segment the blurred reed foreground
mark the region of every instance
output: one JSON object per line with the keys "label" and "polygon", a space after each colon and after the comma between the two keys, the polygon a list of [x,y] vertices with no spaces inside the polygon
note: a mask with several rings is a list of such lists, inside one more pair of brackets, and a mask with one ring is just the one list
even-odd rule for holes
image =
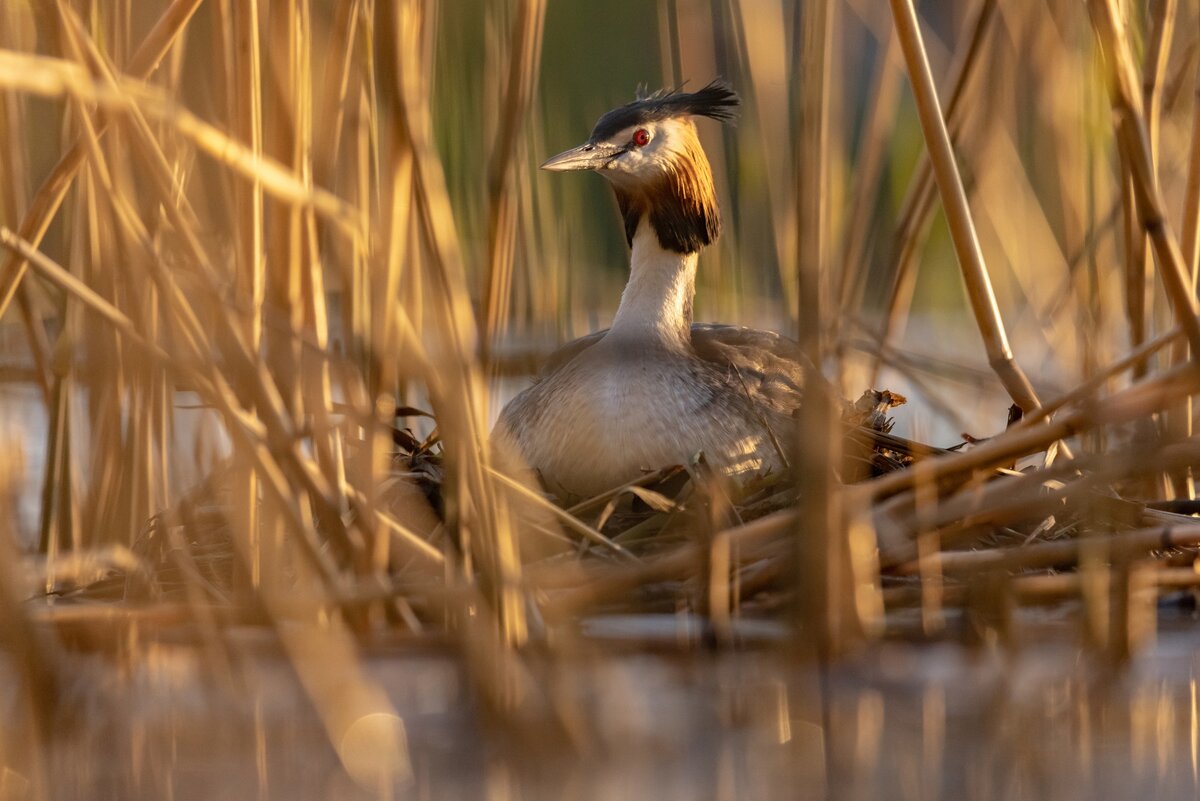
{"label": "blurred reed foreground", "polygon": [[[1199,781],[1197,501],[1193,395],[1200,394],[1196,292],[1200,218],[1200,16],[1194,3],[1049,0],[1045,3],[749,0],[571,3],[540,0],[3,0],[0,10],[0,594],[0,799],[117,798],[1194,798]],[[628,264],[614,203],[599,178],[538,175],[536,164],[585,138],[598,114],[631,98],[637,84],[697,86],[726,76],[746,102],[736,130],[699,123],[717,178],[728,233],[701,258],[696,318],[773,327],[798,338],[831,383],[805,406],[789,471],[730,487],[696,460],[593,499],[554,499],[493,468],[486,443],[494,414],[557,344],[608,324]],[[907,395],[889,435],[821,400],[871,388]]]}

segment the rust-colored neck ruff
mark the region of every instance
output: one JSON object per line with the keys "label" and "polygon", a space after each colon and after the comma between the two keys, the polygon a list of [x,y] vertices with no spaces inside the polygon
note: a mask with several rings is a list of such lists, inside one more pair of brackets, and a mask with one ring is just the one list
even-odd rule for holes
{"label": "rust-colored neck ruff", "polygon": [[632,247],[634,236],[643,217],[647,217],[663,249],[683,254],[694,253],[716,240],[720,232],[720,219],[710,166],[693,129],[666,163],[660,175],[641,186],[613,186],[623,218],[627,241]]}

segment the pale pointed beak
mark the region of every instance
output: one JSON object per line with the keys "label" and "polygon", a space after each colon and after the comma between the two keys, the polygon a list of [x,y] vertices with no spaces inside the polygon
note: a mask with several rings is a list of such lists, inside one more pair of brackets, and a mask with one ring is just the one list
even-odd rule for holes
{"label": "pale pointed beak", "polygon": [[541,169],[556,171],[593,170],[603,168],[607,163],[624,151],[621,147],[607,143],[586,143],[575,148],[570,149],[550,158],[541,165]]}

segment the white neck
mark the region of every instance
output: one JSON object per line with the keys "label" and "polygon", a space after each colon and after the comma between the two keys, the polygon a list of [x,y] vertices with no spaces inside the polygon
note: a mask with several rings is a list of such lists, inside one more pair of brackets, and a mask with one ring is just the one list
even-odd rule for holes
{"label": "white neck", "polygon": [[663,248],[647,216],[642,217],[632,241],[631,273],[608,335],[623,340],[651,344],[661,344],[671,347],[686,347],[690,341],[691,312],[698,256],[696,252],[683,254]]}

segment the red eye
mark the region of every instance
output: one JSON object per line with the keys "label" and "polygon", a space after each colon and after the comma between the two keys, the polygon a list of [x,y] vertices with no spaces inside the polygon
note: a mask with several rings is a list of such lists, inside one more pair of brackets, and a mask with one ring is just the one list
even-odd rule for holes
{"label": "red eye", "polygon": [[651,138],[649,132],[643,128],[639,128],[634,132],[632,140],[633,144],[639,147],[642,147],[648,144]]}

